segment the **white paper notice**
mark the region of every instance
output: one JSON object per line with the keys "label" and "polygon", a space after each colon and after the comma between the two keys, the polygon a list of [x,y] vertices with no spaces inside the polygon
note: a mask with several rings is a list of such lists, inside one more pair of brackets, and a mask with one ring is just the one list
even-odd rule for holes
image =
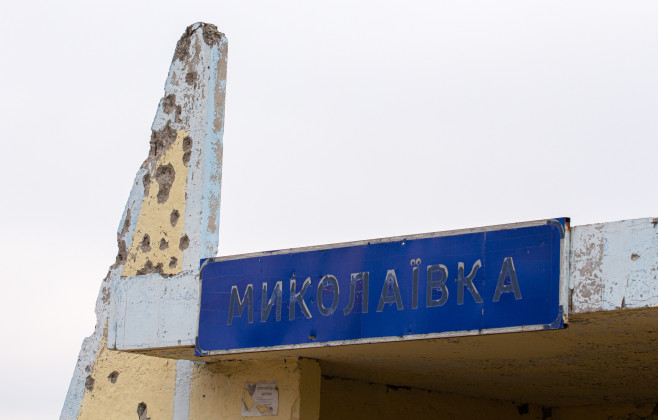
{"label": "white paper notice", "polygon": [[271,382],[245,383],[245,388],[243,392],[242,405],[242,417],[253,416],[272,416],[278,414],[278,391],[276,387],[276,381]]}

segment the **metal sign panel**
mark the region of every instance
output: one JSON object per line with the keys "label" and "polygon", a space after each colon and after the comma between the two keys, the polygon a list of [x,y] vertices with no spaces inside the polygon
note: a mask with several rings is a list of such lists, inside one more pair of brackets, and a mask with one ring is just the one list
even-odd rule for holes
{"label": "metal sign panel", "polygon": [[563,308],[566,265],[565,235],[568,231],[568,218],[511,225],[377,240],[338,245],[203,260],[201,268],[201,300],[196,356],[253,351],[415,339],[500,332],[561,328],[566,318]]}

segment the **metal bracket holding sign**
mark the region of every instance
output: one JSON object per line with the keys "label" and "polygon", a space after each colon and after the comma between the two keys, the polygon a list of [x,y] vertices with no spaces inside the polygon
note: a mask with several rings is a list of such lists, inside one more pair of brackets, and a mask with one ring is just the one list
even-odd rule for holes
{"label": "metal bracket holding sign", "polygon": [[198,337],[195,352],[196,356],[334,345],[340,345],[561,328],[567,320],[566,298],[569,219],[562,218],[508,225],[392,238],[203,260],[201,268],[201,296]]}

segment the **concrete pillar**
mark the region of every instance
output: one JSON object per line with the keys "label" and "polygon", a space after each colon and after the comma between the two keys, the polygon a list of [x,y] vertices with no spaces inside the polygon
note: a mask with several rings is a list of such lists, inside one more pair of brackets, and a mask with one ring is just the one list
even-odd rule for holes
{"label": "concrete pillar", "polygon": [[149,154],[137,173],[117,234],[119,253],[107,276],[102,282],[96,306],[97,324],[94,333],[84,340],[60,419],[93,418],[120,418],[159,419],[188,418],[190,379],[193,362],[172,360],[116,351],[131,345],[139,347],[160,347],[194,343],[197,315],[199,259],[216,256],[218,241],[219,213],[227,53],[227,39],[212,25],[198,23],[188,27],[176,46],[165,87],[152,127]]}

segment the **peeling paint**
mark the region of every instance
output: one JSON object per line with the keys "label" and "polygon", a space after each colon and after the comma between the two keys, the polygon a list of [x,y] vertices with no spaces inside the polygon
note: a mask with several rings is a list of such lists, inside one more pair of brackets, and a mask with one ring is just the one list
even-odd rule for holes
{"label": "peeling paint", "polygon": [[658,266],[658,231],[651,218],[575,227],[572,234],[572,257],[570,277],[571,287],[573,291],[573,311],[577,313],[658,306],[658,284],[656,273]]}

